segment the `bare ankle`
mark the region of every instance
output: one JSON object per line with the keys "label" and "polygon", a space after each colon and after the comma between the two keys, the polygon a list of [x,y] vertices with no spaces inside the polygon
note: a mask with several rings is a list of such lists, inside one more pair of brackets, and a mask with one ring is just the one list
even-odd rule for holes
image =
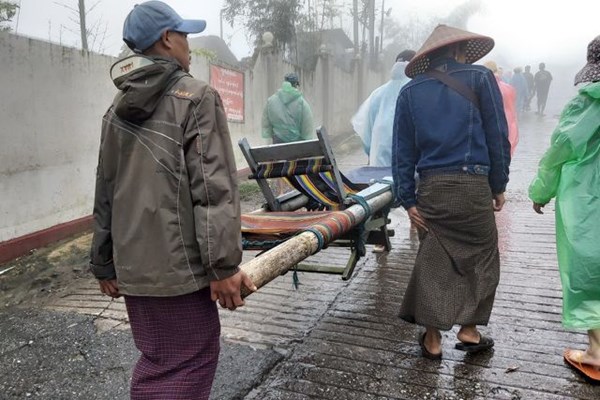
{"label": "bare ankle", "polygon": [[480,334],[475,326],[462,326],[458,333],[457,332],[457,337],[460,341],[465,342],[473,342],[475,343],[479,341],[480,335]]}
{"label": "bare ankle", "polygon": [[594,349],[590,347],[588,347],[588,348],[585,352],[589,357],[594,358],[592,359],[600,360],[600,349]]}

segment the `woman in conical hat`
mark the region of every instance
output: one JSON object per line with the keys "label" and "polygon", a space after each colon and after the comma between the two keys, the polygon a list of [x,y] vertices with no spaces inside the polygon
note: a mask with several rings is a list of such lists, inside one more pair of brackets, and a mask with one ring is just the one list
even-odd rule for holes
{"label": "woman in conical hat", "polygon": [[[440,359],[442,355],[441,330],[448,330],[460,324],[456,348],[472,353],[492,348],[494,341],[479,332],[477,325],[488,325],[499,277],[499,261],[498,240],[494,212],[503,209],[510,159],[510,147],[501,94],[494,76],[487,68],[471,64],[486,55],[494,47],[494,41],[489,37],[440,24],[433,32],[406,68],[406,75],[415,78],[403,88],[398,98],[394,123],[393,154],[393,172],[397,203],[407,209],[411,222],[419,228],[420,245],[414,268],[400,310],[400,318],[426,328],[419,336],[422,356],[432,359]],[[415,169],[419,176],[418,188],[415,182]]]}

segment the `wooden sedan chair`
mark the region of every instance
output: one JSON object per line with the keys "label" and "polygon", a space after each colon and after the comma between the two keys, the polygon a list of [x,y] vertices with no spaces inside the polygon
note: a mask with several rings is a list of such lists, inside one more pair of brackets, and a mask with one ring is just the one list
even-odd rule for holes
{"label": "wooden sedan chair", "polygon": [[[266,201],[262,209],[242,216],[242,231],[244,248],[250,250],[267,250],[296,234],[307,229],[331,212],[344,209],[353,204],[364,202],[356,193],[369,186],[368,182],[357,183],[349,180],[338,169],[325,128],[321,127],[316,130],[317,139],[295,142],[251,147],[246,138],[240,140],[239,145],[247,161],[251,171],[249,178],[256,180]],[[350,253],[345,266],[339,266],[299,264],[296,270],[341,274],[344,280],[350,278],[359,259],[366,254],[365,244],[383,245],[387,252],[391,248],[389,237],[393,235],[393,230],[387,229],[389,207],[372,215],[363,223],[353,227],[349,232],[328,245],[348,248]],[[284,179],[292,189],[282,195],[275,195],[267,179]]]}

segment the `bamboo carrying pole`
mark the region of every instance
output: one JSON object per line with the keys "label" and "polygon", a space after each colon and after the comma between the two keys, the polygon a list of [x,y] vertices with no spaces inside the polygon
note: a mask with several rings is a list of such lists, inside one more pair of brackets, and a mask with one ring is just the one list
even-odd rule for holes
{"label": "bamboo carrying pole", "polygon": [[[298,235],[273,248],[248,262],[242,265],[241,268],[251,279],[258,289],[295,266],[296,264],[318,251],[318,238],[313,232],[305,231]],[[375,213],[391,203],[393,196],[388,184],[388,190],[366,201],[374,214]],[[360,204],[356,204],[344,210],[354,215],[357,225],[369,217],[364,209]],[[243,286],[242,291],[242,297],[245,297],[253,293]],[[340,235],[346,233],[340,231]]]}

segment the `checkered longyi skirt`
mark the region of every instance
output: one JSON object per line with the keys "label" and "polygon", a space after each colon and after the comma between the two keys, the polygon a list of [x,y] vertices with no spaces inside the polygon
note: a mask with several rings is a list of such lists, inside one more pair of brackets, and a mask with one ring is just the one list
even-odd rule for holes
{"label": "checkered longyi skirt", "polygon": [[409,322],[445,330],[451,329],[453,325],[487,325],[491,312],[499,279],[499,261],[498,236],[492,202],[492,196],[487,176],[464,174],[444,174],[428,176],[419,182],[417,208],[426,221],[430,232],[419,232],[420,244],[413,271],[401,306],[400,317]]}
{"label": "checkered longyi skirt", "polygon": [[207,288],[190,294],[172,297],[149,297],[125,296],[125,301],[135,343],[141,355],[133,371],[131,383],[131,400],[193,400],[208,399],[217,366],[220,344],[220,324],[216,304],[210,300],[210,289]]}

